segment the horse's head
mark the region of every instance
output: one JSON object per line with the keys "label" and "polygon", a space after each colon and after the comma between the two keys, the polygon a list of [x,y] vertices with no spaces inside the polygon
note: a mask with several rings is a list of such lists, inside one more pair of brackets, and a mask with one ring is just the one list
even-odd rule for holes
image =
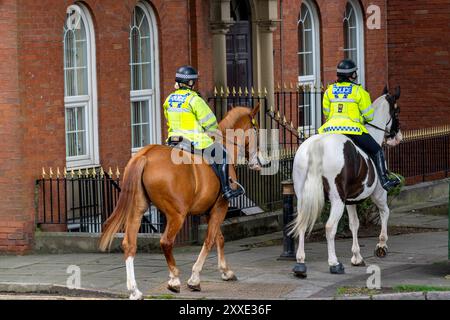
{"label": "horse's head", "polygon": [[384,96],[389,105],[389,119],[386,125],[386,136],[385,134],[386,143],[391,146],[396,146],[401,143],[402,139],[403,139],[400,126],[400,122],[399,118],[400,112],[400,108],[397,103],[400,98],[401,91],[399,86],[397,87],[394,94],[390,94],[388,89],[386,86],[383,92]]}
{"label": "horse's head", "polygon": [[267,165],[269,162],[262,155],[259,149],[259,145],[258,141],[259,135],[259,126],[257,120],[257,116],[261,106],[259,104],[252,109],[245,107],[234,107],[225,117],[220,124],[221,129],[225,136],[224,142],[229,150],[232,148],[234,159],[244,156],[248,163],[249,168],[253,170],[261,170],[262,166]]}

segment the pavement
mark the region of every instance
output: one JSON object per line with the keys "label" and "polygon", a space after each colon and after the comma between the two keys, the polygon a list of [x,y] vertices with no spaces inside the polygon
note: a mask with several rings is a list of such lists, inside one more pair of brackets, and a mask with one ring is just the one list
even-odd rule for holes
{"label": "pavement", "polygon": [[[163,254],[137,254],[135,261],[135,273],[139,288],[147,298],[168,299],[293,299],[443,299],[450,300],[450,292],[445,292],[445,288],[450,288],[450,266],[448,255],[448,216],[426,215],[410,212],[416,216],[405,216],[406,211],[399,210],[391,214],[390,225],[405,225],[405,219],[413,219],[408,225],[427,226],[432,232],[396,235],[391,235],[388,242],[389,252],[386,258],[381,259],[374,256],[374,249],[378,238],[360,238],[361,251],[367,267],[352,267],[350,262],[352,240],[336,240],[336,250],[340,261],[344,264],[346,273],[342,275],[333,275],[329,273],[326,242],[307,242],[305,250],[308,275],[306,279],[295,278],[291,271],[295,262],[278,260],[282,251],[281,232],[225,243],[226,258],[239,281],[223,282],[217,268],[217,256],[215,250],[210,253],[201,275],[201,292],[192,292],[185,286],[200,249],[200,245],[175,248],[175,258],[181,273],[182,288],[178,295],[167,290],[168,271]],[[53,299],[127,298],[128,294],[126,288],[126,272],[122,254],[79,254],[0,256],[0,299]],[[440,293],[412,293],[392,295],[375,295],[364,291],[369,274],[367,268],[374,264],[381,269],[381,288],[391,288],[401,285],[425,285],[444,290]],[[73,273],[79,266],[81,290],[72,290],[65,288],[73,279]],[[337,294],[345,288],[362,289],[361,293],[355,295]],[[32,294],[42,294],[37,297]]]}

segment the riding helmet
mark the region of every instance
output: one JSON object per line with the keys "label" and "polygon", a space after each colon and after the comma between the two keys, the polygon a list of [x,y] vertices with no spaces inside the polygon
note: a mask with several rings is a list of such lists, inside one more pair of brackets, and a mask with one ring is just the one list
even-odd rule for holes
{"label": "riding helmet", "polygon": [[351,77],[358,69],[354,61],[349,59],[345,59],[340,62],[337,67],[337,75],[343,77]]}
{"label": "riding helmet", "polygon": [[198,78],[198,73],[196,69],[191,66],[186,65],[181,67],[177,69],[175,81],[178,83],[182,83],[187,85],[192,86]]}

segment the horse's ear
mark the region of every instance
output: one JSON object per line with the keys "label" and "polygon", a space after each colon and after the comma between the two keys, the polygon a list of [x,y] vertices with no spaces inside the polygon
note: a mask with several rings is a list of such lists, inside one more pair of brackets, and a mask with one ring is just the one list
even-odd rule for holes
{"label": "horse's ear", "polygon": [[400,86],[398,86],[395,91],[395,95],[394,96],[396,101],[400,99],[401,94],[401,90]]}
{"label": "horse's ear", "polygon": [[384,87],[382,95],[386,95],[389,94],[388,85],[384,85],[386,86]]}
{"label": "horse's ear", "polygon": [[252,118],[257,115],[260,109],[260,103],[259,103],[252,109],[251,114],[251,116]]}

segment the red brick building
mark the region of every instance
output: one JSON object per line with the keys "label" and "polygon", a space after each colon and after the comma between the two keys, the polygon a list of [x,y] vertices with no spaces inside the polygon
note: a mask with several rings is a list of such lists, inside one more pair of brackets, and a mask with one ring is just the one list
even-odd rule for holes
{"label": "red brick building", "polygon": [[133,0],[89,0],[77,2],[70,0],[3,0],[0,4],[0,134],[0,252],[24,252],[32,248],[35,221],[35,181],[43,167],[77,168],[118,166],[123,169],[132,152],[149,143],[161,143],[165,134],[160,102],[172,91],[176,67],[185,64],[196,65],[200,73],[199,91],[205,96],[211,96],[215,86],[267,88],[269,103],[274,103],[273,94],[278,84],[291,83],[315,87],[334,81],[336,63],[346,55],[357,60],[360,71],[360,80],[376,98],[386,83],[402,86],[402,121],[404,129],[450,124],[449,83],[450,1],[352,0],[164,0],[141,1]]}

